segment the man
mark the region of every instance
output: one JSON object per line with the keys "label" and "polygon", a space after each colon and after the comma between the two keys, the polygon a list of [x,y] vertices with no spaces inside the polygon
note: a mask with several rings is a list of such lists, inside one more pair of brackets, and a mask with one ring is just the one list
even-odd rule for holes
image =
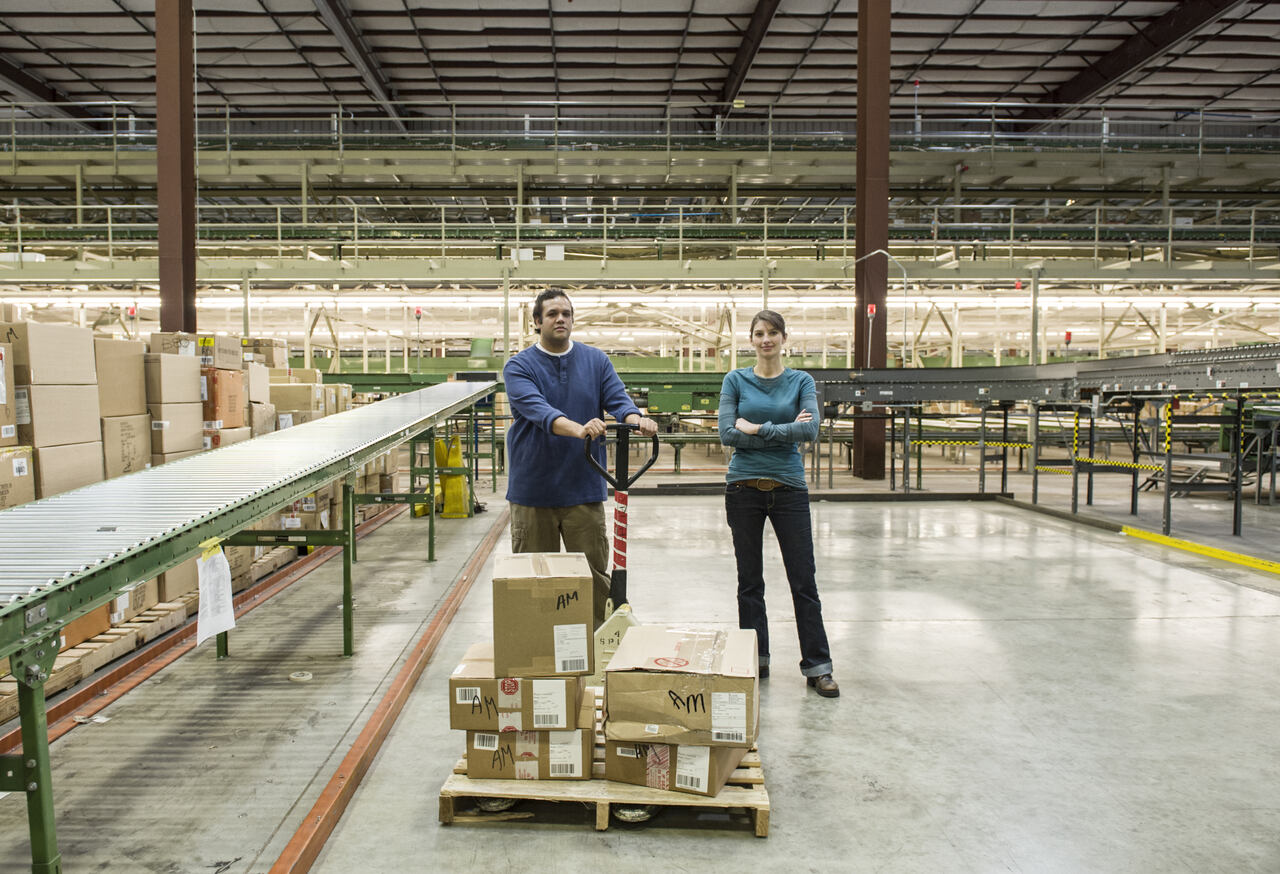
{"label": "man", "polygon": [[[513,552],[559,552],[562,540],[566,551],[585,553],[592,570],[594,581],[593,607],[597,627],[604,621],[609,588],[608,551],[604,505],[607,494],[605,481],[584,457],[582,440],[592,440],[605,434],[604,412],[635,426],[647,437],[658,431],[655,422],[640,415],[605,353],[571,340],[574,307],[562,289],[552,287],[541,293],[533,304],[532,319],[540,341],[511,358],[504,367],[504,381],[514,419],[507,434],[508,486]],[[593,454],[603,467],[606,462],[604,442],[593,446]]]}

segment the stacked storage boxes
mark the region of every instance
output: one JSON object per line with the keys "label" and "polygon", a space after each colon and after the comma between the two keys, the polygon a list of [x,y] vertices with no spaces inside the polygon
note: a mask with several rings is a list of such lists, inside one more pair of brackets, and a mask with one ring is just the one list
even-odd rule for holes
{"label": "stacked storage boxes", "polygon": [[35,482],[31,447],[18,445],[15,396],[15,383],[12,346],[0,343],[0,510],[35,500]]}
{"label": "stacked storage boxes", "polygon": [[571,553],[505,555],[496,559],[493,583],[493,644],[479,643],[470,648],[450,679],[450,727],[466,731],[467,776],[478,779],[583,780],[591,778],[595,734],[594,697],[585,693],[584,676],[592,672],[592,577],[584,555]]}
{"label": "stacked storage boxes", "polygon": [[605,778],[660,789],[715,796],[758,738],[759,709],[756,641],[754,631],[699,630],[640,625],[628,631],[605,671]]}
{"label": "stacked storage boxes", "polygon": [[248,402],[246,376],[239,338],[219,335],[199,335],[197,346],[200,353],[201,369],[201,394],[203,421],[203,449],[212,449],[250,439],[251,429],[247,420]]}
{"label": "stacked storage boxes", "polygon": [[0,338],[12,345],[16,385],[15,393],[18,443],[33,447],[36,497],[45,497],[103,480],[104,471],[93,333],[88,329],[70,325],[24,322],[0,324]]}
{"label": "stacked storage boxes", "polygon": [[[194,454],[203,450],[203,410],[201,398],[200,362],[196,356],[194,342],[185,343],[157,342],[157,337],[174,338],[184,335],[162,335],[152,334],[152,352],[144,356],[144,369],[147,405],[151,416],[151,464],[158,465]],[[179,350],[175,352],[156,352],[157,348]]]}
{"label": "stacked storage boxes", "polygon": [[95,337],[94,344],[106,479],[144,469],[150,466],[152,455],[150,417],[147,406],[144,360],[145,344],[140,341],[117,340],[111,337]]}

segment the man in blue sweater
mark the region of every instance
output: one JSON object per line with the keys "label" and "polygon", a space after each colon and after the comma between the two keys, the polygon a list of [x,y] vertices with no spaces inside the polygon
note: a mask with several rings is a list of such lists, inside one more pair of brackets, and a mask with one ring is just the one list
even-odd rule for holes
{"label": "man in blue sweater", "polygon": [[[592,569],[595,585],[593,601],[596,625],[602,624],[609,592],[608,547],[604,509],[606,482],[585,460],[581,440],[592,440],[605,434],[604,413],[637,426],[642,435],[651,436],[658,430],[653,420],[641,416],[605,353],[571,340],[574,309],[564,290],[552,287],[538,295],[531,314],[540,341],[509,359],[504,369],[504,381],[514,419],[507,433],[508,480],[507,498],[511,511],[512,552],[559,552],[562,540],[566,551],[585,553]],[[603,441],[591,450],[602,467],[607,463]]]}

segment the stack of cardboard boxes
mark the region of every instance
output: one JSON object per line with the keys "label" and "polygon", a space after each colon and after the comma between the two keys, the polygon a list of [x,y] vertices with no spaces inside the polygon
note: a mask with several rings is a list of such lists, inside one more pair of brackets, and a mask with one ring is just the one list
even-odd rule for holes
{"label": "stack of cardboard boxes", "polygon": [[32,461],[32,449],[28,446],[19,446],[17,434],[14,373],[12,347],[8,344],[0,344],[0,510],[35,500],[35,479]]}
{"label": "stack of cardboard boxes", "polygon": [[24,322],[0,324],[0,339],[12,345],[16,385],[15,398],[18,442],[33,449],[36,498],[45,497],[103,480],[104,471],[93,333],[88,329],[70,325]]}
{"label": "stack of cardboard boxes", "polygon": [[109,479],[150,467],[152,454],[150,416],[148,411],[145,378],[145,344],[139,341],[118,340],[110,337],[95,337],[94,342],[105,471],[105,477]]}
{"label": "stack of cardboard boxes", "polygon": [[[147,405],[151,418],[151,464],[157,465],[195,454],[203,450],[203,408],[201,398],[200,363],[194,352],[194,343],[168,342],[173,339],[190,335],[164,335],[152,334],[151,351],[144,356],[144,376]],[[175,351],[155,351],[158,349],[179,350]]]}
{"label": "stack of cardboard boxes", "polygon": [[584,677],[592,672],[592,576],[584,555],[574,553],[504,555],[495,560],[493,587],[493,641],[472,645],[450,678],[450,725],[466,732],[467,776],[476,779],[584,780],[591,778],[595,731],[594,696],[586,693]]}
{"label": "stack of cardboard boxes", "polygon": [[641,625],[628,630],[605,671],[605,778],[660,789],[715,796],[758,738],[759,719],[757,645],[753,630],[703,630]]}

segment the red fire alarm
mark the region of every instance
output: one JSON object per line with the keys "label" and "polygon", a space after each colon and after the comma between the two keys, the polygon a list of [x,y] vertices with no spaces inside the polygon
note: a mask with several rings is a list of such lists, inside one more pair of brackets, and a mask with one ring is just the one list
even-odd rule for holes
{"label": "red fire alarm", "polygon": [[872,320],[876,314],[877,307],[875,303],[868,303],[867,306],[867,317]]}
{"label": "red fire alarm", "polygon": [[415,318],[421,319],[422,315],[422,311],[421,307],[415,307]]}
{"label": "red fire alarm", "polygon": [[1015,290],[1021,290],[1023,286],[1021,279],[1016,279],[1014,285]]}
{"label": "red fire alarm", "polygon": [[127,315],[130,317],[135,317],[137,314],[136,306],[130,306],[127,310]]}

